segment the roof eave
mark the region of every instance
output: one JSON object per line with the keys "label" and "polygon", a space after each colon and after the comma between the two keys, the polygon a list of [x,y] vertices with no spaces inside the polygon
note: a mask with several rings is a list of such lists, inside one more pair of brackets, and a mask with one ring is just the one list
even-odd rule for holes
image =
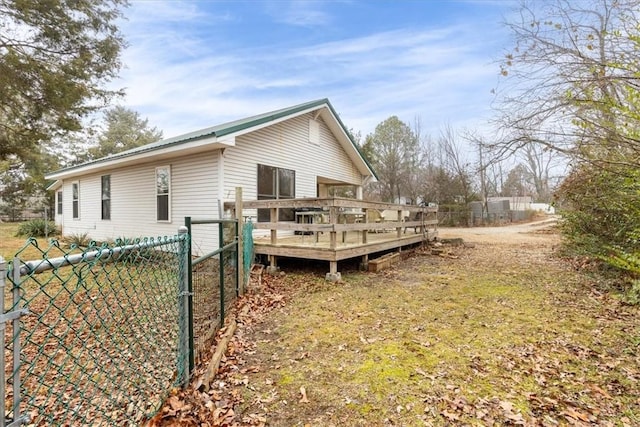
{"label": "roof eave", "polygon": [[54,191],[61,187],[62,185],[62,181],[60,180],[55,180],[53,183],[46,187],[45,191]]}
{"label": "roof eave", "polygon": [[87,163],[60,170],[52,173],[45,176],[45,178],[58,180],[89,173],[96,173],[116,167],[125,167],[129,165],[160,160],[167,158],[174,157],[176,154],[185,155],[201,153],[207,151],[211,151],[235,145],[235,138],[230,137],[219,140],[214,136],[208,136],[194,139],[186,143],[174,144],[168,147],[121,156],[106,157],[91,163]]}

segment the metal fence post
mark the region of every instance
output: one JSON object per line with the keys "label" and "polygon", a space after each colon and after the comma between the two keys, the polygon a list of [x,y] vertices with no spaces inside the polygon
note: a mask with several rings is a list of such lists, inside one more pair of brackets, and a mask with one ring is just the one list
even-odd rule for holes
{"label": "metal fence post", "polygon": [[244,293],[244,286],[245,282],[244,277],[243,244],[243,237],[242,233],[243,223],[243,204],[242,187],[236,187],[235,213],[236,213],[235,217],[236,221],[235,233],[237,245],[236,246],[236,264],[237,268],[236,281],[236,297]]}
{"label": "metal fence post", "polygon": [[[219,255],[219,277],[220,299],[220,327],[222,328],[224,325],[224,312],[225,308],[224,287],[224,250]],[[224,233],[223,235],[224,227],[224,222],[219,224],[219,248],[222,248],[224,245]]]}
{"label": "metal fence post", "polygon": [[243,255],[241,251],[242,249],[242,235],[241,237],[242,222],[237,220],[236,219],[235,226],[235,240],[236,244],[235,249],[236,276],[236,297],[238,297],[244,293],[244,271],[243,273],[244,266]]}
{"label": "metal fence post", "polygon": [[194,325],[194,310],[193,306],[194,292],[193,288],[192,243],[192,226],[191,217],[185,217],[185,225],[188,230],[188,242],[187,247],[186,262],[188,282],[188,290],[189,294],[188,303],[188,308],[189,312],[188,317],[189,345],[189,369],[191,373],[195,368],[195,362],[194,358],[195,354]]}
{"label": "metal fence post", "polygon": [[[0,388],[1,386],[0,395],[0,407],[3,411],[0,417],[0,427],[5,427],[5,399],[6,393],[5,362],[5,335],[6,325],[4,319],[0,324]],[[5,314],[4,310],[5,304],[4,297],[5,289],[6,267],[6,263],[3,257],[0,255],[0,303],[1,315]]]}
{"label": "metal fence post", "polygon": [[[20,411],[20,406],[21,400],[20,396],[21,386],[20,376],[21,356],[20,336],[21,326],[19,317],[15,317],[13,321],[13,370],[12,374],[13,386],[13,408],[14,422],[17,420],[21,420]],[[13,310],[19,310],[20,290],[18,285],[21,280],[21,275],[20,271],[21,267],[21,262],[18,257],[14,257],[13,262],[13,284],[12,288],[13,306]]]}
{"label": "metal fence post", "polygon": [[180,240],[179,261],[180,265],[179,272],[179,299],[180,326],[179,353],[181,359],[183,376],[180,380],[180,385],[185,386],[190,376],[192,353],[192,336],[190,322],[190,305],[191,295],[189,283],[189,236],[188,232],[189,230],[187,226],[180,226],[177,233],[182,237]]}

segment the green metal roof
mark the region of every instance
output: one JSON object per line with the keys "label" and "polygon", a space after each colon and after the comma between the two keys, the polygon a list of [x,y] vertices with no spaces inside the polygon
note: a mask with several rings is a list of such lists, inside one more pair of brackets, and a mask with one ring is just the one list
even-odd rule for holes
{"label": "green metal roof", "polygon": [[212,137],[221,137],[242,131],[310,109],[324,105],[328,107],[342,128],[352,144],[376,179],[377,176],[373,168],[351,136],[331,104],[327,98],[323,98],[289,107],[229,122],[162,140],[151,143],[81,164],[59,170],[53,173],[58,173],[65,172],[95,164],[99,164],[148,152],[159,150],[197,140]]}

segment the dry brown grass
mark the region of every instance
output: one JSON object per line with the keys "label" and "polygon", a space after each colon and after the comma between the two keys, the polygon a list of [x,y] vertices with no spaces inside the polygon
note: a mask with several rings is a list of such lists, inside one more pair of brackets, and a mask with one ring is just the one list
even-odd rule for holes
{"label": "dry brown grass", "polygon": [[3,256],[7,261],[11,260],[20,250],[20,258],[25,261],[35,259],[42,259],[42,252],[48,248],[49,244],[49,239],[41,238],[37,239],[38,246],[42,251],[37,249],[32,245],[27,245],[28,238],[21,236],[15,236],[20,224],[21,223],[0,222],[0,256]]}
{"label": "dry brown grass", "polygon": [[638,309],[622,305],[617,299],[593,292],[587,279],[551,256],[558,237],[539,228],[523,228],[513,232],[479,233],[464,238],[475,242],[475,248],[451,247],[449,258],[422,253],[383,273],[343,273],[344,283],[329,284],[309,274],[290,273],[283,279],[288,286],[302,288],[288,305],[271,313],[266,321],[241,331],[242,340],[255,343],[255,349],[244,356],[244,367],[230,380],[241,385],[244,403],[236,412],[238,419],[266,418],[269,426],[328,426],[565,425],[640,426],[640,329],[637,322]]}

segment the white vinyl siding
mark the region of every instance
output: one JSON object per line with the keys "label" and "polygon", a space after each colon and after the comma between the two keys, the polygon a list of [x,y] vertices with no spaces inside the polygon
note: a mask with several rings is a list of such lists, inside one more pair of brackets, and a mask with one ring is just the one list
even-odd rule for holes
{"label": "white vinyl siding", "polygon": [[[110,221],[102,221],[100,205],[101,174],[82,176],[81,182],[80,209],[82,216],[80,220],[65,223],[64,234],[87,233],[93,240],[107,240],[119,237],[154,237],[177,234],[179,227],[184,224],[184,216],[190,216],[196,219],[211,219],[218,218],[218,181],[217,162],[218,151],[178,158],[171,160],[171,216],[169,222],[156,222],[156,188],[155,175],[156,167],[166,166],[168,162],[149,163],[110,171],[112,212]],[[194,253],[201,254],[217,247],[217,230],[215,225],[194,226]],[[72,214],[71,203],[67,203],[63,206],[64,216],[70,218]],[[63,192],[71,195],[71,181],[63,183]]]}
{"label": "white vinyl siding", "polygon": [[[235,187],[242,187],[244,200],[257,200],[257,165],[261,164],[295,171],[295,198],[316,197],[318,176],[358,186],[362,184],[363,177],[321,117],[317,118],[319,137],[319,144],[309,143],[311,114],[301,115],[235,138],[235,145],[225,148],[222,162],[220,149],[193,155],[169,158],[165,156],[160,160],[75,177],[71,180],[65,180],[61,189],[66,199],[63,205],[64,218],[72,218],[72,182],[81,183],[78,207],[82,218],[64,223],[64,235],[86,233],[94,240],[106,240],[121,237],[145,237],[175,235],[187,216],[197,219],[217,219],[221,203],[235,200]],[[169,220],[157,222],[156,167],[170,166],[171,177]],[[200,256],[217,248],[217,225],[194,225],[193,230],[193,252]],[[111,221],[101,221],[101,175],[110,174],[111,194]],[[218,164],[224,164],[224,171],[218,171]],[[256,212],[245,211],[246,214],[255,216]],[[224,177],[224,187],[218,184]]]}
{"label": "white vinyl siding", "polygon": [[[318,145],[309,143],[309,124],[313,114],[309,113],[237,137],[235,147],[230,147],[224,151],[225,163],[225,200],[233,202],[235,187],[243,186],[243,200],[254,200],[258,199],[257,188],[257,164],[264,164],[295,171],[295,198],[317,197],[317,177],[320,176],[345,182],[354,185],[362,185],[362,176],[322,119],[318,117],[320,142]],[[243,214],[257,221],[257,210],[245,210]],[[253,234],[259,236],[267,235],[268,231],[258,230]],[[279,231],[279,235],[285,236],[294,232]]]}
{"label": "white vinyl siding", "polygon": [[295,170],[296,190],[295,198],[316,197],[318,176],[330,178],[354,185],[362,185],[362,176],[335,138],[322,119],[318,118],[320,137],[320,145],[309,144],[309,121],[313,115],[307,114],[237,137],[236,146],[225,149],[225,199],[232,202],[235,187],[242,186],[244,200],[257,200],[256,177],[257,163]]}

